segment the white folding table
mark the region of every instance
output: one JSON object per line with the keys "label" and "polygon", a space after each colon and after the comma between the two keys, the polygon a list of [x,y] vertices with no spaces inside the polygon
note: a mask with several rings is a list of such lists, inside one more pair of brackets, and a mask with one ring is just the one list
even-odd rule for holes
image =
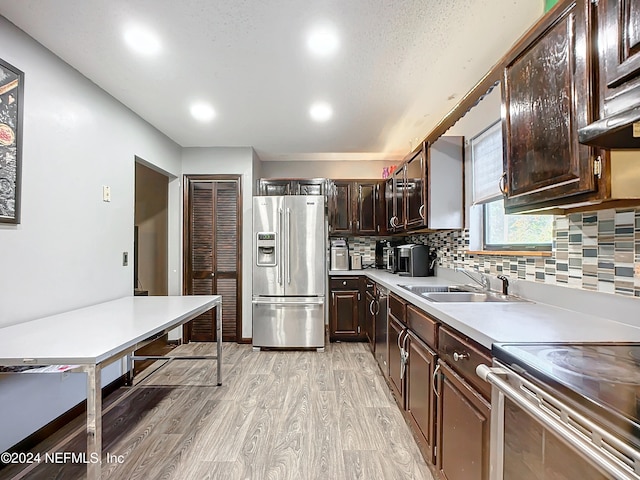
{"label": "white folding table", "polygon": [[[217,384],[221,386],[222,332],[222,297],[218,295],[205,296],[149,296],[127,297],[35,320],[0,328],[0,366],[33,365],[76,365],[87,374],[87,459],[102,458],[102,417],[101,372],[102,367],[120,358],[131,355],[134,350],[147,344],[172,329],[182,325],[214,307],[218,307],[216,313],[217,356],[208,358],[217,359]],[[100,462],[87,461],[87,479],[99,479],[101,472]]]}

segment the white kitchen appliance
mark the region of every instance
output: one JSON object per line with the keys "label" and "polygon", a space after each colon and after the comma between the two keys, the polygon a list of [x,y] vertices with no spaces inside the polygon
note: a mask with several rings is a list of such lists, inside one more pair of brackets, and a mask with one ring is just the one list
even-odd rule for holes
{"label": "white kitchen appliance", "polygon": [[311,348],[324,349],[324,329],[326,260],[325,202],[324,196],[256,196],[253,201],[253,287],[252,308],[253,348]]}

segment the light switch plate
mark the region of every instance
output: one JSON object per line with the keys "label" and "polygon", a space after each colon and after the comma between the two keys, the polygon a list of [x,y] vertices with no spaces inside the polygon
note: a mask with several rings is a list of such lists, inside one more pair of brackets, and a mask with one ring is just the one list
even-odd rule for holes
{"label": "light switch plate", "polygon": [[124,251],[126,252],[123,252],[122,261],[122,265],[124,266],[128,266],[128,252]]}
{"label": "light switch plate", "polygon": [[105,202],[109,202],[111,201],[111,197],[110,186],[103,186],[103,201]]}

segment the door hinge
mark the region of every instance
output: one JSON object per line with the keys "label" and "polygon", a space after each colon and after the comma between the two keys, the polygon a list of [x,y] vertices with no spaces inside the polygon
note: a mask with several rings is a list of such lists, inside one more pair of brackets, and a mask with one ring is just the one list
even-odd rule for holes
{"label": "door hinge", "polygon": [[437,457],[437,448],[438,447],[434,446],[434,457]]}
{"label": "door hinge", "polygon": [[599,179],[601,178],[602,172],[602,161],[601,156],[597,156],[594,160],[594,166],[593,168],[595,177]]}
{"label": "door hinge", "polygon": [[359,325],[357,328],[357,333],[360,334],[361,332],[361,328]]}
{"label": "door hinge", "polygon": [[358,297],[357,297],[360,302],[361,299],[361,295],[362,294],[358,293]]}

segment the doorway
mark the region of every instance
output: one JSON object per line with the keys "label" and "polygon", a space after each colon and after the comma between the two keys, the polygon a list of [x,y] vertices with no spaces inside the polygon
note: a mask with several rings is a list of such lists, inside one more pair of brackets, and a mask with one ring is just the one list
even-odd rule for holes
{"label": "doorway", "polygon": [[[241,243],[242,213],[241,198],[241,175],[185,175],[184,180],[184,278],[183,290],[185,295],[222,295],[222,341],[237,341],[241,339]],[[185,325],[183,332],[183,342],[196,341],[209,342],[216,341],[215,322],[215,309],[202,315]]]}
{"label": "doorway", "polygon": [[168,295],[168,193],[169,177],[148,167],[136,160],[135,165],[134,262],[134,293],[140,295]]}

